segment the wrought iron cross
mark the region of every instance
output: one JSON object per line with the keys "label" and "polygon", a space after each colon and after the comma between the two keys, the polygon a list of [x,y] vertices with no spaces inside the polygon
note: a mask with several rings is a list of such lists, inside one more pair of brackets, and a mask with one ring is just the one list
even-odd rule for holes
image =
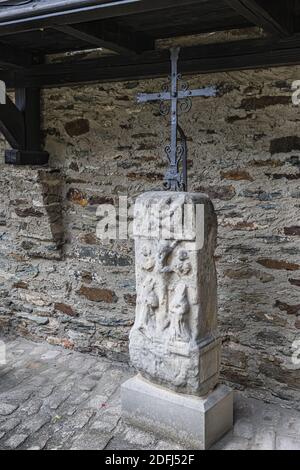
{"label": "wrought iron cross", "polygon": [[[178,72],[178,63],[180,47],[170,49],[172,70],[171,73],[171,92],[168,84],[164,85],[162,92],[150,94],[138,94],[137,99],[138,103],[145,103],[151,101],[160,101],[160,113],[165,116],[171,113],[171,144],[166,146],[165,150],[169,164],[169,166],[164,178],[164,187],[166,190],[179,191],[187,191],[187,140],[184,132],[178,122],[178,115],[185,112],[189,112],[192,106],[192,97],[206,96],[204,97],[216,96],[216,87],[211,87],[195,90],[189,90],[188,84],[182,80],[181,76]],[[181,81],[181,86],[178,85]]]}

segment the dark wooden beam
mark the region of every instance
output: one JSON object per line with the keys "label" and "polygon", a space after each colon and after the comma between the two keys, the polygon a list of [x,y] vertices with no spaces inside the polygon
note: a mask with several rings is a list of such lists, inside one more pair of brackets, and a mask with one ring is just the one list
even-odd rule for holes
{"label": "dark wooden beam", "polygon": [[112,21],[106,21],[104,22],[97,22],[83,23],[70,26],[68,25],[57,25],[55,29],[68,35],[89,43],[94,46],[103,48],[122,54],[140,53],[149,50],[153,50],[155,47],[155,41],[143,33],[129,31],[117,23]]}
{"label": "dark wooden beam", "polygon": [[191,5],[197,5],[208,0],[112,0],[101,0],[92,5],[90,1],[77,1],[71,2],[67,0],[61,1],[49,1],[47,7],[43,1],[39,7],[31,8],[24,8],[24,13],[20,15],[20,9],[15,9],[14,15],[11,11],[0,15],[0,36],[12,34],[17,32],[35,29],[51,27],[58,25],[79,23],[111,18],[156,11],[160,11],[166,9],[175,9],[179,7],[187,7]]}
{"label": "dark wooden beam", "polygon": [[[158,77],[164,77],[170,73],[169,50],[158,50],[145,53],[139,56],[124,57],[114,56],[89,60],[40,65],[31,68],[21,72],[7,73],[0,73],[0,79],[6,81],[7,87],[34,86],[39,87],[66,86],[79,83],[125,81]],[[300,34],[290,38],[279,40],[274,43],[272,38],[239,41],[186,48],[181,49],[179,66],[182,73],[206,73],[269,67],[300,64]]]}
{"label": "dark wooden beam", "polygon": [[6,139],[11,146],[16,149],[25,149],[25,126],[23,113],[19,110],[8,96],[6,96],[6,104],[0,104],[0,130],[3,134]]}
{"label": "dark wooden beam", "polygon": [[5,151],[5,162],[10,164],[21,165],[42,165],[47,164],[49,156],[47,152],[42,151],[41,146],[40,113],[40,90],[35,88],[24,88],[16,90],[15,97],[16,104],[14,104],[8,96],[4,105],[0,105],[0,130],[12,148]]}
{"label": "dark wooden beam", "polygon": [[28,150],[38,152],[41,150],[41,131],[40,127],[41,119],[40,94],[40,88],[17,88],[15,91],[15,95],[16,107],[22,112],[24,117],[25,131],[25,148]]}
{"label": "dark wooden beam", "polygon": [[226,0],[227,4],[232,7],[235,11],[255,25],[260,27],[270,34],[284,36],[290,36],[293,32],[293,20],[295,16],[295,1],[293,0],[234,0]]}
{"label": "dark wooden beam", "polygon": [[27,67],[33,65],[34,59],[31,54],[14,46],[10,46],[9,44],[0,43],[0,67],[15,69]]}

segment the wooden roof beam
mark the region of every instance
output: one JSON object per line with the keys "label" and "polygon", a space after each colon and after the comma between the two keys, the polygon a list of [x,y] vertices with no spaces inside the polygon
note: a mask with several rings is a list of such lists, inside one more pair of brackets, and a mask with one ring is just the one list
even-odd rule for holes
{"label": "wooden roof beam", "polygon": [[257,26],[260,27],[268,33],[278,36],[289,36],[293,34],[293,28],[295,9],[295,0],[272,0],[274,1],[266,0],[226,0],[227,4],[231,7],[238,13]]}
{"label": "wooden roof beam", "polygon": [[[0,71],[0,79],[6,82],[8,88],[27,86],[48,87],[57,87],[83,83],[107,83],[115,81],[122,81],[164,77],[170,73],[169,50],[157,50],[129,57],[119,56],[114,56],[71,62],[38,65],[21,71],[13,72]],[[179,63],[181,73],[205,73],[260,68],[289,65],[300,64],[300,34],[293,37],[275,41],[271,38],[244,40],[232,42],[197,46],[186,48],[182,48]]]}
{"label": "wooden roof beam", "polygon": [[33,56],[29,53],[23,50],[13,46],[7,45],[9,44],[0,43],[0,67],[15,69],[29,67],[34,64],[34,60]]}
{"label": "wooden roof beam", "polygon": [[[34,10],[24,6],[24,14],[20,16],[20,10],[11,8],[6,12],[0,13],[0,36],[3,36],[20,32],[66,24],[70,25],[75,23],[92,21],[150,12],[159,11],[166,9],[173,9],[195,5],[207,2],[207,0],[104,0],[92,2],[88,0],[83,1],[62,0],[59,2],[52,1],[46,2],[42,2],[39,8],[35,7]],[[44,4],[44,8],[40,7]]]}
{"label": "wooden roof beam", "polygon": [[112,21],[107,21],[103,22],[98,22],[84,23],[72,25],[58,25],[53,28],[72,37],[73,37],[88,43],[96,47],[104,48],[120,54],[124,54],[141,53],[155,48],[155,40],[149,37],[145,33],[133,32],[128,30],[117,23]]}

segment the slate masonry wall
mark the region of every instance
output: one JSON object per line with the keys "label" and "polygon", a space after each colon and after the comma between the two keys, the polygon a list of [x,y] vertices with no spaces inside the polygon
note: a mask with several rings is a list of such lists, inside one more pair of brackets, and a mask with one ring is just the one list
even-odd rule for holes
{"label": "slate masonry wall", "polygon": [[[96,238],[97,206],[104,203],[117,204],[119,195],[127,195],[131,202],[142,191],[160,189],[165,166],[163,148],[169,137],[167,122],[159,115],[157,105],[136,105],[135,95],[139,92],[161,89],[162,80],[86,86],[46,90],[43,95],[45,145],[51,156],[49,168],[10,167],[0,164],[0,327],[3,331],[106,356],[123,361],[128,361],[128,334],[134,320],[135,298],[134,254],[132,241],[123,240],[102,242]],[[219,283],[219,320],[223,343],[222,379],[253,396],[300,408],[300,369],[292,361],[296,340],[300,338],[300,145],[299,129],[300,108],[292,105],[291,86],[293,80],[300,79],[300,67],[293,67],[189,77],[191,88],[215,84],[219,92],[216,98],[195,98],[192,111],[180,119],[187,132],[189,149],[190,191],[205,192],[213,199],[219,220],[218,248],[216,257]]]}

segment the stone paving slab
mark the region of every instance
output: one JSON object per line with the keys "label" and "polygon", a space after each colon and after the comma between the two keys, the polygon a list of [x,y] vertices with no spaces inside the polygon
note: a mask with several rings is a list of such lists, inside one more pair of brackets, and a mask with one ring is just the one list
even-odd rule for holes
{"label": "stone paving slab", "polygon": [[[163,437],[132,428],[121,421],[120,385],[134,374],[133,370],[128,366],[99,357],[95,357],[67,350],[46,344],[37,344],[24,339],[8,340],[4,338],[7,348],[7,364],[0,367],[0,450],[26,449],[31,450],[54,449],[99,450],[105,449],[116,450],[183,450],[178,444],[166,441]],[[250,399],[239,393],[235,393],[235,425],[233,430],[214,446],[212,450],[284,450],[293,449],[300,450],[300,413],[256,400]]]}

